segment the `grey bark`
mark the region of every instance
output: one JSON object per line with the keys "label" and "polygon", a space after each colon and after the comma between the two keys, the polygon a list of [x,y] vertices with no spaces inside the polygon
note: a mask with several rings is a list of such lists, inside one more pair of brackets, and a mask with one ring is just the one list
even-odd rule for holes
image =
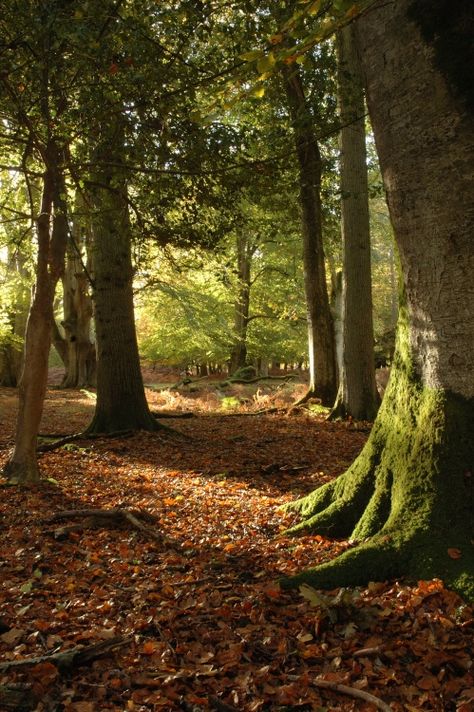
{"label": "grey bark", "polygon": [[95,374],[96,362],[95,345],[91,340],[91,324],[93,311],[89,280],[92,271],[90,255],[90,234],[89,217],[85,212],[85,206],[82,196],[78,195],[76,199],[76,208],[72,224],[72,231],[69,236],[66,254],[66,262],[63,280],[63,308],[64,318],[61,324],[64,330],[65,361],[66,371],[61,385],[65,388],[78,388],[95,385]]}
{"label": "grey bark", "polygon": [[[392,221],[399,250],[407,299],[410,328],[410,347],[415,359],[416,368],[424,385],[431,388],[441,388],[468,398],[474,398],[474,279],[474,206],[472,200],[474,193],[474,129],[473,114],[467,103],[469,97],[459,82],[462,78],[455,67],[468,61],[467,55],[462,62],[462,52],[470,43],[469,36],[472,30],[472,16],[466,3],[450,10],[448,17],[451,27],[447,27],[442,13],[436,13],[444,4],[438,0],[425,17],[420,6],[408,0],[400,0],[392,7],[382,3],[371,10],[358,22],[358,40],[366,82],[368,103]],[[422,23],[439,23],[431,40]],[[452,47],[452,54],[445,52],[446,47]]]}
{"label": "grey bark", "polygon": [[378,410],[378,396],[375,379],[374,342],[371,284],[370,235],[365,133],[365,106],[362,74],[355,44],[353,26],[346,26],[339,31],[337,43],[338,53],[338,83],[340,118],[342,127],[340,137],[341,205],[343,248],[343,298],[342,302],[343,348],[338,396],[333,411],[333,416],[350,416],[357,420],[373,420]]}
{"label": "grey bark", "polygon": [[326,283],[326,275],[322,235],[321,204],[320,190],[321,186],[321,158],[318,144],[315,138],[312,117],[306,102],[303,85],[297,67],[282,69],[288,103],[294,134],[299,166],[300,200],[302,219],[304,278],[307,311],[308,333],[309,372],[310,380],[308,394],[320,398],[323,404],[332,405],[336,396],[337,386],[337,374],[333,325]]}

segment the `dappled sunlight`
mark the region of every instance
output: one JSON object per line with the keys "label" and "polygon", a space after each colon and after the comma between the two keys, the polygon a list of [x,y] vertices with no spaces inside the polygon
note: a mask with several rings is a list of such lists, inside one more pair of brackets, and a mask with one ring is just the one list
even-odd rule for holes
{"label": "dappled sunlight", "polygon": [[[2,549],[3,586],[0,590],[0,621],[7,633],[0,635],[0,653],[5,661],[44,655],[44,645],[63,651],[118,639],[120,645],[89,667],[82,667],[76,683],[76,699],[93,700],[91,709],[121,710],[132,699],[135,709],[184,710],[181,700],[200,700],[204,710],[212,696],[223,696],[248,712],[294,705],[307,710],[324,706],[344,712],[354,709],[352,700],[313,687],[315,676],[364,689],[390,702],[394,712],[412,708],[436,710],[441,687],[452,697],[473,685],[469,670],[472,610],[436,581],[414,585],[381,583],[328,596],[307,587],[293,593],[280,590],[277,579],[329,560],[351,547],[351,543],[311,534],[294,539],[284,533],[295,521],[295,515],[281,512],[280,505],[328,480],[347,466],[363,445],[367,433],[307,415],[247,417],[203,414],[196,418],[167,420],[172,430],[137,433],[129,437],[79,440],[41,456],[41,469],[50,480],[28,490],[4,487],[0,507],[6,533]],[[49,391],[43,427],[49,432],[87,422],[93,403],[81,392]],[[147,514],[150,529],[138,530],[124,522],[88,519],[81,511],[118,509]],[[42,692],[68,695],[58,676],[41,674]],[[1,439],[8,442],[14,425],[3,417]],[[76,514],[66,521],[50,519],[64,512]],[[3,406],[14,394],[0,392]]]}

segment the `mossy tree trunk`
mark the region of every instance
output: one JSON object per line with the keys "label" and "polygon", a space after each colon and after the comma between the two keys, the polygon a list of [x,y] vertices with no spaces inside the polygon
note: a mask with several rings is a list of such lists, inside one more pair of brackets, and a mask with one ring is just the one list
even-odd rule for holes
{"label": "mossy tree trunk", "polygon": [[141,372],[135,325],[132,282],[133,274],[131,251],[131,228],[128,211],[127,186],[124,171],[120,170],[124,137],[123,119],[111,112],[110,125],[101,127],[94,158],[97,168],[90,189],[93,201],[93,256],[94,276],[93,295],[97,349],[97,397],[95,414],[87,432],[98,433],[142,429],[151,431],[157,429],[158,425],[147,404]]}
{"label": "mossy tree trunk", "polygon": [[282,69],[284,82],[293,129],[299,166],[300,200],[302,219],[304,278],[308,325],[309,385],[307,396],[315,396],[321,399],[323,404],[332,406],[337,392],[337,372],[333,323],[328,296],[322,235],[321,190],[321,179],[322,163],[318,144],[314,134],[313,118],[306,101],[304,89],[299,71],[296,67]]}
{"label": "mossy tree trunk", "polygon": [[[471,200],[474,190],[473,169],[474,121],[462,97],[463,88],[442,60],[453,55],[439,51],[446,39],[454,53],[462,51],[466,23],[461,16],[447,31],[445,23],[435,29],[436,47],[428,42],[411,15],[416,6],[408,0],[400,0],[396,3],[376,5],[358,22],[358,38],[366,80],[368,101],[393,225],[400,252],[404,283],[404,303],[400,311],[396,353],[388,389],[365,449],[345,474],[292,505],[303,517],[295,531],[312,530],[353,539],[357,545],[333,561],[303,573],[286,583],[293,586],[304,580],[324,589],[405,575],[416,578],[438,577],[474,601],[474,429],[474,291],[472,287],[474,215]],[[431,4],[430,19],[438,16]]]}
{"label": "mossy tree trunk", "polygon": [[339,113],[342,127],[340,137],[341,208],[343,246],[344,250],[342,316],[343,344],[338,396],[330,417],[351,417],[357,420],[373,420],[377,413],[379,401],[375,379],[374,337],[372,308],[369,204],[365,132],[365,111],[363,79],[352,26],[346,26],[337,33]]}

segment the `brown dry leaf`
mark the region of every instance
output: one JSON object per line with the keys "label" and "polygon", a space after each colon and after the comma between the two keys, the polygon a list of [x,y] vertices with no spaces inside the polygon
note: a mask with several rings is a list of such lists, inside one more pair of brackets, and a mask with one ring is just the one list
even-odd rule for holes
{"label": "brown dry leaf", "polygon": [[[183,437],[175,438],[140,432],[128,439],[98,439],[81,450],[48,452],[40,461],[46,477],[54,477],[59,485],[43,484],[31,492],[7,488],[0,499],[0,517],[9,534],[2,541],[2,586],[0,590],[0,622],[16,631],[9,642],[0,636],[0,654],[6,661],[44,655],[45,651],[109,641],[108,636],[122,636],[132,641],[66,676],[54,677],[54,691],[68,712],[137,711],[146,709],[181,712],[184,704],[205,710],[213,697],[246,712],[257,712],[278,707],[353,710],[354,700],[318,691],[309,683],[318,677],[365,689],[392,705],[394,712],[437,709],[441,694],[446,708],[466,712],[472,708],[472,625],[474,610],[439,581],[373,583],[357,593],[349,589],[350,605],[337,605],[337,616],[326,615],[341,592],[311,592],[309,599],[280,589],[275,583],[280,577],[317,564],[349,549],[352,543],[309,534],[296,539],[278,534],[297,521],[293,515],[281,512],[278,507],[330,480],[350,464],[368,436],[361,431],[304,415],[221,418],[199,395],[164,394],[147,390],[152,407],[178,408],[207,413],[203,416],[170,423]],[[156,530],[170,542],[163,546],[130,529],[85,529],[59,543],[45,535],[44,521],[52,514],[78,505],[100,508],[122,507],[150,512],[156,519]],[[60,432],[66,420],[79,432],[91,417],[90,402],[76,392],[48,391],[44,419],[45,432]],[[8,415],[0,421],[0,466],[13,439],[16,395],[0,387],[0,408]],[[33,674],[21,667],[10,676],[44,691],[57,671],[37,665]],[[28,571],[45,570],[30,594],[18,593]],[[235,396],[247,396],[246,386]]]}
{"label": "brown dry leaf", "polygon": [[0,635],[0,640],[7,644],[12,644],[17,642],[25,634],[25,630],[21,629],[13,628],[8,631]]}
{"label": "brown dry leaf", "polygon": [[456,548],[448,548],[447,552],[448,552],[449,557],[453,559],[459,559],[462,557],[462,553],[460,549]]}

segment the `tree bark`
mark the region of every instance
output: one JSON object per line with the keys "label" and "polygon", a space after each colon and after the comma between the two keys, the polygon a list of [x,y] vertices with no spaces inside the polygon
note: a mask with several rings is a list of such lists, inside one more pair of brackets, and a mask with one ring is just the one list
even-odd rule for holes
{"label": "tree bark", "polygon": [[410,0],[399,0],[395,3],[378,3],[358,21],[358,39],[366,81],[367,96],[392,220],[401,258],[404,287],[404,305],[400,310],[396,352],[389,386],[366,447],[346,473],[293,505],[305,519],[296,529],[312,529],[354,539],[360,544],[334,560],[287,582],[290,586],[306,580],[319,587],[360,584],[405,574],[417,578],[438,577],[474,601],[474,491],[473,464],[474,380],[472,366],[474,359],[474,252],[473,248],[474,212],[470,197],[474,194],[473,162],[474,122],[463,92],[462,77],[452,67],[466,66],[470,50],[467,5],[451,7],[447,16],[438,12],[444,0],[431,3],[429,12]]}
{"label": "tree bark", "polygon": [[331,417],[351,417],[357,420],[373,420],[377,413],[379,402],[375,379],[374,340],[371,285],[370,233],[365,133],[365,112],[363,79],[355,43],[353,26],[346,26],[338,32],[338,83],[340,118],[342,127],[340,136],[341,208],[344,255],[343,266],[343,344],[342,367],[339,377],[339,391]]}
{"label": "tree bark", "polygon": [[304,279],[308,322],[309,382],[308,396],[319,397],[324,405],[333,405],[337,390],[337,375],[333,325],[326,283],[326,276],[322,236],[321,203],[320,193],[321,183],[321,160],[318,143],[315,138],[311,115],[307,106],[299,70],[293,67],[282,70],[294,134],[299,165],[300,199],[302,219]]}
{"label": "tree bark", "polygon": [[97,395],[95,415],[88,429],[89,433],[98,433],[140,429],[155,430],[159,427],[147,404],[142,378],[135,326],[132,283],[133,271],[131,252],[131,229],[128,211],[127,188],[124,172],[119,169],[124,138],[121,118],[110,114],[114,121],[113,125],[102,127],[94,157],[97,168],[91,186],[91,194],[93,201],[93,253],[94,279],[93,294],[97,348]]}
{"label": "tree bark", "polygon": [[96,361],[95,346],[91,341],[92,301],[89,291],[90,287],[89,280],[91,272],[91,260],[87,253],[90,248],[90,240],[85,239],[88,228],[85,218],[83,202],[79,195],[76,200],[76,213],[73,220],[72,231],[68,241],[65,270],[63,278],[63,303],[64,317],[62,324],[65,334],[66,357],[65,361],[66,371],[61,386],[65,388],[79,388],[95,385],[95,373]]}
{"label": "tree bark", "polygon": [[45,150],[46,168],[43,181],[43,191],[40,212],[37,222],[37,239],[38,245],[35,286],[26,328],[23,367],[19,385],[19,403],[14,450],[4,469],[5,474],[11,482],[24,484],[38,481],[40,477],[36,451],[38,432],[42,414],[47,382],[49,352],[51,341],[51,325],[53,318],[53,304],[56,285],[62,273],[67,236],[67,220],[64,199],[65,189],[64,180],[60,168],[60,155],[56,143],[52,140]]}

